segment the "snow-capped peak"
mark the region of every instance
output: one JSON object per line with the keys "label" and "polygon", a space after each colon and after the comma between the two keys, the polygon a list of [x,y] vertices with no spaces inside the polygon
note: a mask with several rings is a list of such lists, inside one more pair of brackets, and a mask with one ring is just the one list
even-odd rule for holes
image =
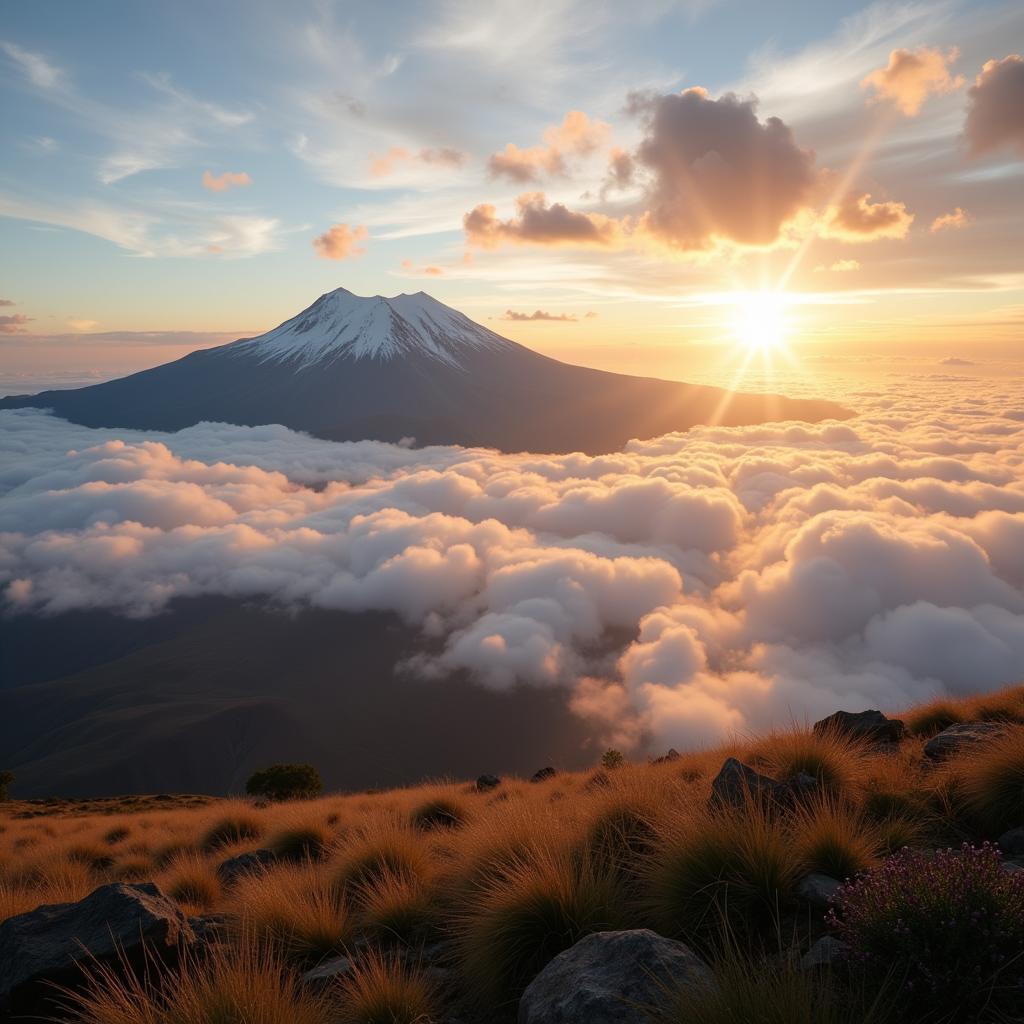
{"label": "snow-capped peak", "polygon": [[311,306],[266,334],[233,344],[240,354],[255,355],[262,361],[290,362],[301,368],[339,359],[376,359],[384,361],[413,355],[426,356],[454,366],[460,365],[460,353],[467,349],[496,348],[509,345],[508,341],[423,292],[391,296],[361,297],[341,287],[321,296]]}

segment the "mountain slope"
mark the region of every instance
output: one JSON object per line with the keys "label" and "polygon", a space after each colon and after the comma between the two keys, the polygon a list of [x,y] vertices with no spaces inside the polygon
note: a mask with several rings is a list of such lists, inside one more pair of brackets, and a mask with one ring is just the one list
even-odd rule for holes
{"label": "mountain slope", "polygon": [[363,298],[341,289],[325,294],[302,313],[262,336],[192,353],[179,360],[114,381],[70,391],[52,391],[0,400],[0,407],[47,407],[68,420],[90,426],[175,430],[206,420],[252,425],[278,423],[330,440],[374,439],[395,442],[411,436],[420,444],[457,444],[543,452],[583,451],[596,454],[620,449],[629,439],[649,437],[707,422],[737,425],[785,419],[845,418],[850,414],[836,403],[727,392],[716,388],[617,374],[561,363],[503,338],[424,294]]}

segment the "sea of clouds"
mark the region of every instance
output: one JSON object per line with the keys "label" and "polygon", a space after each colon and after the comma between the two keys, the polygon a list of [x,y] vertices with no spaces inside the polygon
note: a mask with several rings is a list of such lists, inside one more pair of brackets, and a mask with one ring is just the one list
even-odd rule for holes
{"label": "sea of clouds", "polygon": [[839,706],[894,708],[938,694],[970,694],[1024,677],[1024,383],[935,375],[842,394],[860,414],[849,422],[700,429],[639,442],[612,456],[506,454],[483,450],[324,442],[276,426],[249,428],[205,423],[176,434],[81,428],[37,410],[0,411],[0,600],[7,616],[99,607],[129,616],[157,615],[174,598],[220,594],[288,606],[391,611],[432,639],[412,670],[439,680],[452,669],[469,670],[485,687],[558,686],[607,739],[623,746],[685,744],[829,713]]}

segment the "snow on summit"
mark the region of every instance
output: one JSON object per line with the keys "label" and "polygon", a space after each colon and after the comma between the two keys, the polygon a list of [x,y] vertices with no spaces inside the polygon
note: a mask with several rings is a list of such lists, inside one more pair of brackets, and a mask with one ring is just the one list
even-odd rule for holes
{"label": "snow on summit", "polygon": [[423,292],[391,296],[360,297],[342,287],[321,296],[305,310],[262,336],[237,342],[227,347],[245,355],[256,355],[260,361],[288,362],[298,369],[341,359],[377,359],[385,361],[412,355],[426,356],[455,367],[460,366],[460,351],[467,349],[498,348],[512,343]]}

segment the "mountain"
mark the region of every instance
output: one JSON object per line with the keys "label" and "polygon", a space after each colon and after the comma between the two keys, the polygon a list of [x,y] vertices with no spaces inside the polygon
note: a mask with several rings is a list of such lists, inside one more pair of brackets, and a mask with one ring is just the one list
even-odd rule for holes
{"label": "mountain", "polygon": [[851,413],[832,402],[727,392],[717,388],[612,373],[568,364],[538,354],[491,331],[424,293],[364,298],[340,288],[325,294],[296,316],[262,336],[192,353],[178,360],[116,380],[78,389],[0,399],[0,408],[44,407],[71,421],[88,426],[178,430],[204,420],[250,425],[277,423],[330,440],[376,440],[494,447],[507,451],[562,452],[580,450],[594,454],[618,450],[632,438],[650,437],[708,422],[737,425],[785,419],[847,418]]}

